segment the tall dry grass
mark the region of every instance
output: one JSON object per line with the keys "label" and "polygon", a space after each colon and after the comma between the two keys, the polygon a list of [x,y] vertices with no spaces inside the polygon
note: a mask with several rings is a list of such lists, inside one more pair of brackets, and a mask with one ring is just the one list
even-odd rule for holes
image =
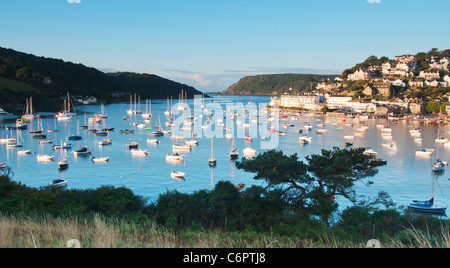
{"label": "tall dry grass", "polygon": [[[61,248],[68,247],[67,243],[73,239],[80,242],[80,247],[85,248],[363,248],[367,246],[365,242],[342,241],[332,237],[324,237],[319,240],[304,239],[292,237],[286,237],[267,234],[261,235],[253,235],[215,231],[197,231],[176,233],[150,222],[137,224],[95,216],[90,219],[70,218],[56,218],[45,216],[34,217],[22,216],[8,216],[0,215],[0,248]],[[404,231],[405,236],[401,239],[392,239],[387,242],[382,242],[381,246],[387,248],[405,248],[416,247],[423,248],[450,247],[450,236],[448,230],[442,230],[442,235],[438,237],[429,235],[425,232],[411,228]]]}

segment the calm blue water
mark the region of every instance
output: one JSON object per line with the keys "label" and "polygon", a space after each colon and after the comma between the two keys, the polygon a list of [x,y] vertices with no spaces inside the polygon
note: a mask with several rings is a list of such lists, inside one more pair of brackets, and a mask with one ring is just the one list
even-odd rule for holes
{"label": "calm blue water", "polygon": [[[74,157],[70,149],[66,153],[69,163],[69,169],[59,172],[57,164],[61,151],[53,151],[51,143],[42,145],[27,131],[21,131],[24,147],[19,149],[11,148],[7,149],[3,143],[0,147],[0,162],[6,163],[14,173],[13,179],[32,187],[48,186],[51,181],[62,176],[70,182],[68,188],[83,189],[96,188],[103,185],[124,186],[154,202],[160,194],[172,189],[187,193],[203,189],[212,189],[218,181],[228,180],[236,184],[243,183],[247,185],[263,185],[262,182],[253,180],[253,175],[237,169],[229,157],[231,146],[231,140],[225,138],[224,128],[233,128],[236,138],[235,145],[243,158],[243,148],[249,147],[256,149],[258,153],[268,149],[261,149],[261,145],[269,141],[274,141],[277,150],[281,150],[288,155],[297,153],[301,159],[310,154],[319,154],[321,149],[330,149],[336,146],[343,147],[345,142],[344,135],[353,135],[362,124],[366,125],[365,136],[354,136],[354,147],[371,147],[382,158],[388,160],[388,165],[379,167],[379,171],[375,176],[368,178],[375,183],[369,186],[359,183],[356,189],[358,194],[374,198],[380,190],[387,191],[398,205],[406,205],[413,199],[428,199],[432,197],[434,189],[438,202],[445,204],[450,196],[450,182],[445,170],[438,178],[433,189],[431,164],[433,157],[417,157],[414,150],[424,148],[439,149],[439,158],[450,161],[450,146],[436,145],[434,140],[440,132],[443,136],[450,138],[449,134],[443,134],[450,127],[405,120],[401,120],[395,125],[391,124],[393,139],[383,139],[378,123],[388,123],[388,121],[371,119],[361,122],[354,119],[346,119],[346,123],[336,123],[339,118],[303,116],[299,116],[296,121],[289,117],[289,121],[274,121],[273,125],[279,124],[279,129],[286,132],[286,136],[273,136],[267,140],[260,140],[261,133],[253,134],[259,127],[254,120],[259,119],[261,123],[264,117],[236,118],[231,121],[229,116],[232,111],[227,105],[241,103],[243,107],[256,100],[258,104],[270,102],[270,97],[230,96],[216,96],[205,101],[208,110],[203,117],[194,122],[199,144],[192,147],[192,151],[178,151],[185,156],[183,163],[170,163],[165,160],[165,154],[173,152],[171,144],[183,142],[173,141],[170,134],[155,138],[160,139],[160,144],[148,144],[147,139],[152,137],[150,131],[134,126],[133,122],[144,123],[144,119],[139,115],[133,115],[129,121],[123,120],[130,103],[105,105],[108,117],[105,121],[107,127],[114,127],[115,131],[107,137],[98,136],[85,130],[77,129],[77,124],[84,125],[85,119],[93,116],[101,111],[100,106],[77,106],[78,115],[70,121],[56,121],[56,127],[60,132],[47,133],[47,140],[53,140],[56,145],[67,140],[67,136],[78,134],[84,138],[79,141],[71,141],[73,151],[87,145],[92,148],[92,155]],[[170,129],[165,123],[168,117],[164,113],[168,106],[166,100],[153,100],[151,106],[153,116],[151,124],[153,132],[159,120],[164,129]],[[308,122],[315,127],[309,132],[312,142],[306,145],[299,145],[297,129],[301,128],[305,131],[304,122]],[[140,149],[149,149],[149,156],[133,156],[125,146],[133,141],[138,142]],[[53,115],[44,113],[42,123],[44,130],[56,128]],[[208,167],[208,160],[211,155],[211,133],[215,134],[213,153],[218,165],[214,168]],[[408,130],[422,127],[422,143],[416,143]],[[214,108],[215,117],[211,121],[216,123],[212,128],[204,129],[200,128]],[[56,155],[55,161],[47,162],[37,162],[36,154]],[[184,181],[172,179],[170,173],[175,170],[187,173]],[[90,160],[92,156],[108,156],[111,160],[107,163],[94,163]],[[182,123],[191,112],[186,110],[184,114],[172,116],[177,123]],[[187,100],[193,114],[199,115],[202,107],[194,106],[194,100]],[[323,120],[327,133],[319,136],[315,131]],[[32,149],[33,155],[18,155],[17,150]],[[4,120],[1,129],[4,136],[9,133],[4,126],[14,124]],[[98,142],[105,139],[112,139],[112,145],[99,146]],[[135,134],[121,134],[120,129],[135,129]],[[253,141],[248,143],[244,139],[244,135],[252,135]],[[382,142],[395,144],[394,148],[382,146]],[[139,105],[142,110],[146,111],[145,100]],[[286,123],[295,124],[287,129],[282,127]],[[103,127],[103,125],[90,124],[89,128]],[[37,129],[36,121],[31,123],[32,129]],[[218,125],[219,119],[223,119],[224,126]],[[250,124],[250,128],[242,128],[244,123]],[[348,204],[341,197],[338,202]],[[185,131],[186,137],[192,132]],[[242,125],[237,125],[236,121],[241,121]]]}

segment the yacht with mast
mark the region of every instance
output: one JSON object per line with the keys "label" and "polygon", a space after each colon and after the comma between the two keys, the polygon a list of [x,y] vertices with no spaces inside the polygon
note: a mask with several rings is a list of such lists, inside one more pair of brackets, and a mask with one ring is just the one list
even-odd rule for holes
{"label": "yacht with mast", "polygon": [[31,121],[35,119],[36,115],[33,110],[32,99],[32,97],[28,98],[30,99],[26,99],[26,108],[25,112],[21,117],[23,121],[27,121],[27,122]]}
{"label": "yacht with mast", "polygon": [[234,137],[232,140],[232,144],[231,148],[230,157],[231,160],[236,159],[239,157],[239,152],[237,150],[239,149],[235,148],[234,147]]}
{"label": "yacht with mast", "polygon": [[217,162],[213,155],[213,139],[211,139],[211,157],[209,159],[209,166],[214,167],[216,166]]}
{"label": "yacht with mast", "polygon": [[151,100],[147,99],[146,102],[146,109],[145,113],[143,113],[140,115],[144,118],[148,118],[147,119],[152,117],[151,106]]}
{"label": "yacht with mast", "polygon": [[[133,108],[133,104],[132,95],[130,95],[130,109],[127,110],[127,114],[131,115],[136,114],[142,114],[143,112],[140,108],[140,94],[138,97],[138,102],[136,102],[136,94],[134,94],[134,110]],[[137,103],[139,103],[139,107],[137,107]]]}
{"label": "yacht with mast", "polygon": [[59,120],[70,120],[72,117],[77,115],[74,105],[70,97],[69,93],[67,93],[67,95],[64,101],[64,103],[61,111],[56,115],[54,116]]}

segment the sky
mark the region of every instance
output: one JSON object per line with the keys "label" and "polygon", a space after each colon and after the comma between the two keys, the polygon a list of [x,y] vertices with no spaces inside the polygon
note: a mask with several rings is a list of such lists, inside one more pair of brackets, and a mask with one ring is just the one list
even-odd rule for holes
{"label": "sky", "polygon": [[450,0],[444,0],[127,0],[0,0],[0,46],[31,54],[78,63],[107,72],[124,71],[153,74],[192,86],[204,92],[221,91],[249,75],[284,73],[338,74],[373,55],[393,58],[397,55],[412,54],[429,51],[433,48],[450,49]]}

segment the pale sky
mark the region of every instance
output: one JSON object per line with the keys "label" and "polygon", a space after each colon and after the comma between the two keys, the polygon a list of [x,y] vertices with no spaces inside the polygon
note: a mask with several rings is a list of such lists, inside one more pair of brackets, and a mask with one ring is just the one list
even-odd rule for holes
{"label": "pale sky", "polygon": [[79,63],[105,71],[125,71],[155,74],[179,82],[185,83],[205,92],[224,90],[246,75],[281,73],[297,73],[338,74],[373,55],[380,57],[427,52],[432,48],[449,49],[450,1],[446,0],[264,0],[160,0],[0,0],[0,46],[31,54]]}

